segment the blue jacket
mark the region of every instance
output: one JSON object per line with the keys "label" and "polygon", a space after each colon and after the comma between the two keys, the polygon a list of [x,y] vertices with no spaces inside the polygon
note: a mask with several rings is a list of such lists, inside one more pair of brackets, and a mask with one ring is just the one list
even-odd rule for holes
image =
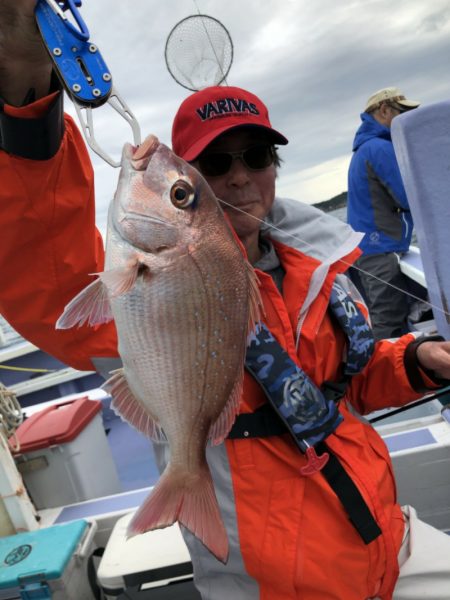
{"label": "blue jacket", "polygon": [[369,113],[361,113],[362,123],[356,133],[353,145],[353,154],[349,169],[348,184],[347,221],[357,231],[366,233],[359,246],[365,254],[376,254],[388,252],[403,252],[408,250],[410,243],[413,226],[413,222],[391,139],[390,129],[380,124]]}

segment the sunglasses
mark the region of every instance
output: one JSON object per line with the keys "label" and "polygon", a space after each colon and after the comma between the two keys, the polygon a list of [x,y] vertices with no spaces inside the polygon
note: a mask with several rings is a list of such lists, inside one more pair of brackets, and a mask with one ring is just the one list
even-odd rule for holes
{"label": "sunglasses", "polygon": [[239,158],[248,170],[253,171],[259,171],[264,169],[273,164],[275,157],[273,147],[269,144],[259,144],[242,151],[236,152],[226,152],[206,153],[199,156],[198,161],[199,168],[202,174],[208,176],[219,176],[224,175],[230,170],[233,160]]}

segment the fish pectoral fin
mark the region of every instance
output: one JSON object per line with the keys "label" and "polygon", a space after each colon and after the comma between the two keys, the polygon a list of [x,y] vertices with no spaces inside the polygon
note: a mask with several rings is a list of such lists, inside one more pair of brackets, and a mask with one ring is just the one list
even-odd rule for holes
{"label": "fish pectoral fin", "polygon": [[69,302],[56,323],[56,329],[68,329],[76,325],[80,327],[87,323],[91,326],[98,324],[106,323],[114,319],[113,317],[107,291],[101,280],[98,279],[90,284]]}
{"label": "fish pectoral fin", "polygon": [[210,439],[212,445],[217,445],[223,442],[227,436],[234,422],[239,409],[243,383],[243,370],[242,375],[235,383],[229,398],[217,420],[210,428],[208,436]]}
{"label": "fish pectoral fin", "polygon": [[138,400],[130,389],[123,368],[112,371],[112,377],[105,382],[102,387],[112,395],[113,399],[111,403],[111,408],[124,420],[146,436],[157,442],[161,442],[166,441],[166,437],[160,425],[147,408]]}
{"label": "fish pectoral fin", "polygon": [[249,305],[250,309],[249,311],[248,334],[252,333],[255,329],[256,324],[261,320],[261,313],[264,312],[262,299],[260,293],[258,279],[253,266],[246,260],[246,265],[249,282]]}
{"label": "fish pectoral fin", "polygon": [[228,558],[229,548],[228,537],[222,519],[209,469],[206,467],[198,472],[196,477],[181,477],[172,469],[170,463],[148,497],[134,515],[128,526],[127,538],[151,530],[168,527],[177,521],[184,526],[195,535],[216,558],[225,564]]}
{"label": "fish pectoral fin", "polygon": [[99,277],[108,290],[112,297],[116,297],[124,294],[130,291],[133,287],[136,281],[139,272],[140,264],[139,260],[136,258],[131,260],[124,266],[119,268],[113,269],[99,273]]}

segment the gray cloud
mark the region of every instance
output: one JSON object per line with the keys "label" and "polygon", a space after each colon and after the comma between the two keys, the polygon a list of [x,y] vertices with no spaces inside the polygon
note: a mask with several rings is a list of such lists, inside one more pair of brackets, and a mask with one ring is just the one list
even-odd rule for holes
{"label": "gray cloud", "polygon": [[[273,124],[290,139],[290,144],[281,151],[285,160],[279,179],[280,186],[285,178],[293,189],[302,191],[301,172],[308,168],[319,174],[324,163],[350,155],[353,137],[366,99],[376,90],[389,85],[397,85],[408,96],[426,104],[450,99],[450,80],[447,60],[450,55],[450,7],[447,0],[438,0],[428,3],[418,0],[342,0],[339,4],[332,0],[266,0],[228,0],[225,4],[210,0],[158,2],[154,0],[138,0],[113,4],[107,0],[85,0],[81,11],[91,30],[91,39],[97,43],[113,74],[115,84],[140,121],[144,134],[152,132],[170,145],[171,123],[179,103],[190,93],[175,83],[166,69],[164,51],[167,35],[178,21],[199,10],[220,20],[230,32],[234,45],[234,61],[226,83],[247,88],[260,95],[269,107]],[[129,133],[107,109],[94,113],[97,139],[118,154]],[[102,221],[117,178],[117,173],[94,158],[97,172],[98,213]],[[314,195],[301,198],[311,202],[321,199]],[[343,191],[337,187],[334,194]]]}

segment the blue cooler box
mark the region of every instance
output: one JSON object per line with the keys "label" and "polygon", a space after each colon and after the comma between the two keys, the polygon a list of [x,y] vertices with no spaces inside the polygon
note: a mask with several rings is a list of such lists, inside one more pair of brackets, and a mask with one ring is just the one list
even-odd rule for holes
{"label": "blue cooler box", "polygon": [[93,539],[97,525],[80,520],[47,528],[0,538],[0,600],[31,599],[74,600],[95,600],[88,580],[87,571],[88,559],[93,550]]}

